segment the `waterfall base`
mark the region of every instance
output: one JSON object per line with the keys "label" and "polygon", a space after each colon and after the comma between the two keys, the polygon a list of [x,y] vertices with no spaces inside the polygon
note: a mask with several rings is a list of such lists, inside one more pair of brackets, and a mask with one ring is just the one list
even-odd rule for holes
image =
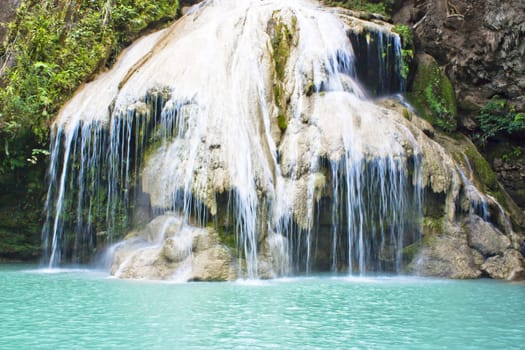
{"label": "waterfall base", "polygon": [[182,219],[171,215],[162,215],[150,222],[143,230],[131,232],[127,239],[111,248],[114,255],[111,271],[112,275],[120,278],[169,280],[180,281],[201,281],[232,280],[237,277],[236,261],[233,256],[233,250],[220,243],[217,232],[210,228],[200,228],[188,225],[183,225]]}

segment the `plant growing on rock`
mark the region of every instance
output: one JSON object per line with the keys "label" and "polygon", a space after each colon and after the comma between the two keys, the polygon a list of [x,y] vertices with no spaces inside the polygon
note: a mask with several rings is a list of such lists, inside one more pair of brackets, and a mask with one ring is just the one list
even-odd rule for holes
{"label": "plant growing on rock", "polygon": [[498,97],[494,97],[480,110],[476,118],[479,124],[480,131],[475,136],[475,140],[482,145],[486,144],[488,140],[506,134],[511,135],[525,130],[525,113],[516,111],[515,106],[508,104],[506,100]]}
{"label": "plant growing on rock", "polygon": [[456,130],[457,126],[457,107],[454,89],[450,81],[433,59],[428,56],[420,57],[409,97],[411,101],[421,114],[421,115],[435,126],[446,132],[452,132]]}
{"label": "plant growing on rock", "polygon": [[406,80],[409,76],[410,70],[414,57],[414,43],[413,34],[410,28],[406,25],[400,24],[396,24],[391,30],[396,33],[401,37],[402,47],[401,53],[402,57],[402,65],[400,74],[402,78]]}

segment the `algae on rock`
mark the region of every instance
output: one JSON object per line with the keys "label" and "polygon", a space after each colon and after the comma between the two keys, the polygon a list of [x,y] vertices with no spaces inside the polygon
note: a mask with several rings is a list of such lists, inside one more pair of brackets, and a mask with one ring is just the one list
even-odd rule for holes
{"label": "algae on rock", "polygon": [[435,126],[447,132],[452,132],[456,130],[457,126],[457,107],[454,89],[449,79],[441,70],[437,63],[430,55],[419,54],[416,56],[417,66],[414,79],[409,94],[409,100],[418,110],[422,116]]}

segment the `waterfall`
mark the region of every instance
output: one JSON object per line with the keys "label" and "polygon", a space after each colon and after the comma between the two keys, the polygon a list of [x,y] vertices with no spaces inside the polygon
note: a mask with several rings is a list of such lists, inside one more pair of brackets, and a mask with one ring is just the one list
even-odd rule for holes
{"label": "waterfall", "polygon": [[[85,262],[98,250],[123,237],[126,232],[139,224],[141,209],[148,220],[158,215],[174,213],[182,218],[184,225],[209,226],[234,234],[240,275],[253,279],[260,275],[262,254],[272,255],[276,273],[295,273],[332,270],[359,273],[402,270],[404,247],[419,240],[423,192],[421,132],[412,130],[403,116],[378,104],[368,97],[402,92],[405,83],[401,75],[400,39],[386,23],[382,26],[326,10],[311,1],[245,0],[206,1],[169,28],[140,39],[122,54],[114,68],[86,85],[66,104],[53,124],[46,223],[43,230],[44,261],[52,267],[66,262]],[[263,252],[263,242],[268,242],[270,252]],[[139,205],[138,197],[148,199]]]}

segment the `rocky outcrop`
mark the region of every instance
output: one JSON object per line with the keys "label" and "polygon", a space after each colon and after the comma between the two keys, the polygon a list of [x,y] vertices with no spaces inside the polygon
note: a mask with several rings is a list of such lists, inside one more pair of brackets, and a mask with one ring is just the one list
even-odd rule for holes
{"label": "rocky outcrop", "polygon": [[506,249],[511,247],[511,240],[491,224],[483,220],[477,216],[472,216],[469,220],[468,226],[469,230],[467,231],[468,245],[472,248],[476,250],[484,256],[491,256],[503,253]]}
{"label": "rocky outcrop", "polygon": [[447,233],[432,238],[426,243],[427,245],[420,252],[418,256],[414,261],[412,269],[416,274],[420,274],[426,276],[433,276],[460,279],[470,279],[480,277],[482,273],[477,267],[470,250],[464,233],[457,227],[449,227]]}
{"label": "rocky outcrop", "polygon": [[421,49],[435,57],[440,65],[445,67],[446,73],[453,82],[459,102],[459,107],[465,110],[476,109],[482,106],[495,94],[506,98],[520,110],[525,110],[525,64],[523,58],[525,51],[525,2],[518,0],[506,0],[502,1],[488,0],[474,2],[465,0],[416,0],[405,2],[404,7],[394,16],[394,20],[410,24],[414,30],[417,41]]}
{"label": "rocky outcrop", "polygon": [[184,224],[181,218],[173,215],[161,215],[152,220],[143,230],[131,232],[125,240],[112,248],[113,262],[111,269],[111,275],[121,278],[169,280],[182,281],[199,280],[197,281],[230,280],[237,277],[237,271],[231,249],[220,243],[217,232],[209,228],[199,228]]}
{"label": "rocky outcrop", "polygon": [[483,275],[498,279],[517,280],[525,279],[525,260],[517,249],[517,245],[511,243],[520,239],[512,232],[506,235],[493,225],[475,215],[471,215],[463,220],[462,224],[452,223],[447,224],[443,233],[437,235],[432,232],[425,232],[426,238],[424,246],[410,268],[415,272],[423,275],[465,279],[477,278]]}
{"label": "rocky outcrop", "polygon": [[481,265],[481,269],[493,278],[512,280],[525,279],[525,265],[523,257],[517,250],[506,250],[503,254],[495,256],[489,258]]}
{"label": "rocky outcrop", "polygon": [[513,148],[512,147],[510,152],[504,150],[498,152],[497,149],[501,147],[496,146],[495,152],[500,153],[491,157],[489,152],[489,158],[492,158],[492,165],[498,177],[498,180],[504,185],[506,189],[518,206],[525,209],[525,147],[521,147],[517,146]]}

